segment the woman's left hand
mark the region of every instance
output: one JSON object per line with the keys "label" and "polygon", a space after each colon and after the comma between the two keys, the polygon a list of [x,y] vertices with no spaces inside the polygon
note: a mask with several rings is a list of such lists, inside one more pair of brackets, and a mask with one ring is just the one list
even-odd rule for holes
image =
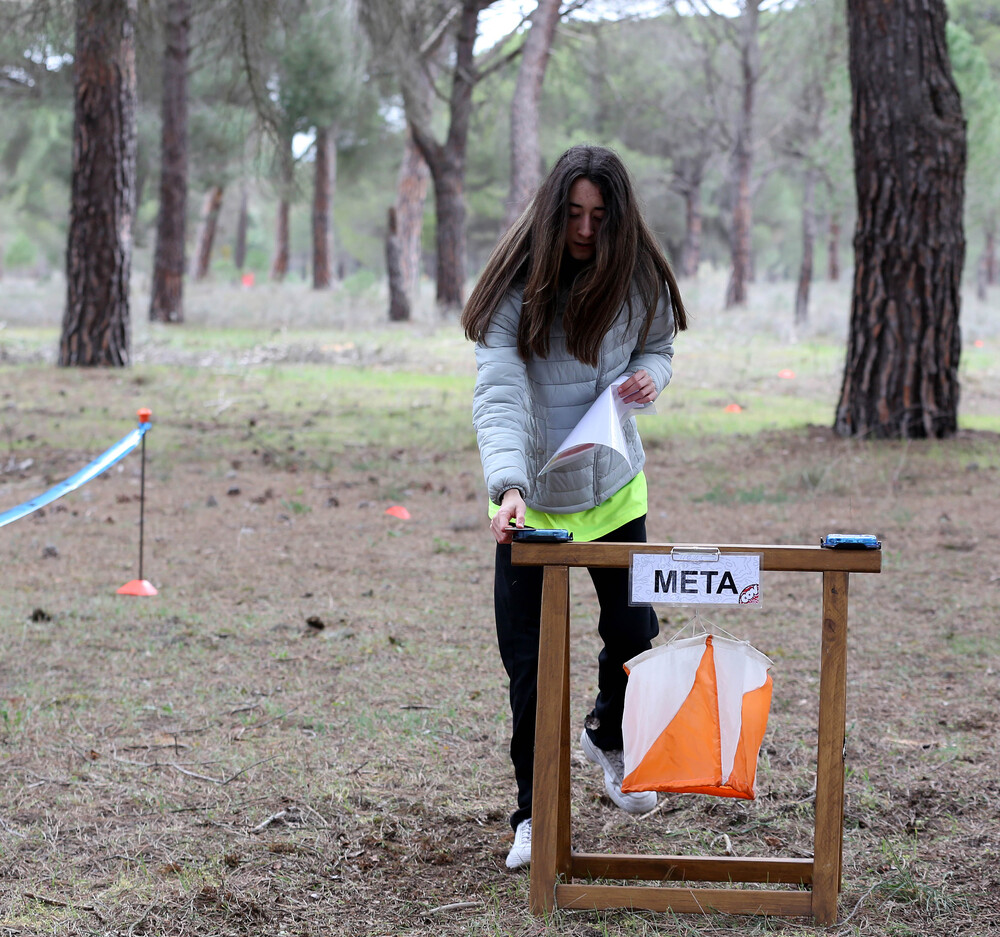
{"label": "woman's left hand", "polygon": [[635,404],[646,404],[654,402],[658,394],[655,384],[651,376],[643,369],[639,369],[620,385],[618,389],[619,394],[624,402]]}

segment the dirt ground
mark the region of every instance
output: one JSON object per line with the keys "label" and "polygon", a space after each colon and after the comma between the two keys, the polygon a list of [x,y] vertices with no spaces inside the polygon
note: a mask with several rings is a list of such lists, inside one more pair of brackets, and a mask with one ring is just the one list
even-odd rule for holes
{"label": "dirt ground", "polygon": [[[510,719],[492,625],[492,554],[477,454],[463,439],[453,451],[354,452],[321,472],[307,451],[277,459],[250,434],[210,437],[211,427],[180,420],[155,427],[149,441],[144,574],[161,590],[157,598],[120,598],[114,590],[137,574],[138,456],[48,509],[0,530],[0,934],[228,935],[693,934],[1000,935],[1000,483],[1000,439],[971,432],[947,443],[869,444],[837,440],[824,428],[649,447],[650,539],[663,542],[814,543],[827,531],[876,532],[885,544],[882,574],[851,577],[844,878],[837,925],[823,931],[802,920],[563,911],[541,921],[527,911],[528,876],[504,871],[514,788],[506,752]],[[572,768],[574,847],[590,851],[795,856],[811,855],[820,627],[819,575],[766,574],[762,610],[711,616],[774,659],[774,699],[753,803],[667,795],[649,818],[631,818],[609,804],[596,771],[576,752]],[[38,443],[23,445],[1,479],[1,511],[75,470],[96,450],[60,449],[54,412],[36,415]],[[572,693],[577,726],[595,692],[596,610],[585,573],[574,570]],[[660,614],[664,637],[682,626],[690,613],[673,608]],[[160,453],[156,434],[180,444],[180,452]],[[394,503],[408,508],[409,521],[384,513]]]}

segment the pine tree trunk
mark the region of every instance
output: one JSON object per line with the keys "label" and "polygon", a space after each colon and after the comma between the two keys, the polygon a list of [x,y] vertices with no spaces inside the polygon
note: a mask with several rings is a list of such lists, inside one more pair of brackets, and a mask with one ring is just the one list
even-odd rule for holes
{"label": "pine tree trunk", "polygon": [[436,233],[437,272],[436,299],[441,312],[462,307],[465,270],[465,227],[464,172],[453,167],[443,168],[435,175],[432,164],[437,225]]}
{"label": "pine tree trunk", "polygon": [[685,236],[683,249],[681,270],[685,277],[697,277],[700,261],[700,255],[702,235],[701,189],[699,183],[686,188],[683,193],[685,205]]}
{"label": "pine tree trunk", "polygon": [[839,213],[835,211],[831,214],[829,225],[828,242],[828,279],[833,282],[839,281],[840,273],[839,255],[840,223]]}
{"label": "pine tree trunk", "polygon": [[853,99],[852,112],[858,215],[854,241],[856,262],[848,350],[834,428],[839,435],[885,438],[944,438],[957,431],[960,345],[960,285],[965,249],[962,223],[966,153],[965,124],[948,57],[945,34],[946,12],[944,0],[848,0],[849,57]]}
{"label": "pine tree trunk", "polygon": [[746,0],[739,24],[740,34],[741,104],[737,117],[734,151],[732,157],[730,182],[733,195],[733,213],[731,235],[732,269],[726,295],[726,308],[747,304],[747,284],[752,277],[751,262],[752,207],[751,200],[751,186],[755,92],[760,70],[759,57],[759,0]]}
{"label": "pine tree trunk", "polygon": [[751,228],[752,220],[750,190],[751,159],[748,150],[742,150],[735,155],[731,180],[734,187],[735,197],[731,236],[732,266],[726,294],[725,307],[729,308],[747,304],[747,284],[752,279],[751,266]]}
{"label": "pine tree trunk", "polygon": [[290,205],[287,198],[282,197],[279,202],[276,215],[275,240],[275,250],[270,273],[270,278],[276,282],[282,282],[289,271],[290,251],[289,230],[290,214]]}
{"label": "pine tree trunk", "polygon": [[288,273],[290,264],[290,206],[293,193],[294,179],[294,163],[291,138],[282,142],[278,157],[280,178],[279,183],[279,200],[275,221],[275,242],[270,274],[271,279],[276,282],[282,282]]}
{"label": "pine tree trunk", "polygon": [[813,168],[807,168],[805,175],[803,191],[802,226],[802,255],[795,302],[794,321],[796,325],[804,325],[808,320],[808,303],[813,271],[815,232],[814,200],[816,172]]}
{"label": "pine tree trunk", "polygon": [[537,7],[531,15],[531,26],[524,39],[519,69],[511,105],[511,183],[505,209],[504,228],[509,228],[526,207],[541,182],[542,170],[539,136],[539,104],[549,55],[560,13],[560,0],[538,0]]}
{"label": "pine tree trunk", "polygon": [[248,195],[245,182],[241,187],[234,247],[234,263],[237,270],[242,271],[246,262],[248,227],[249,222],[248,215]]}
{"label": "pine tree trunk", "polygon": [[215,185],[204,195],[198,229],[196,235],[196,244],[192,267],[192,276],[197,281],[202,281],[208,276],[218,219],[224,195],[224,187],[220,185]]}
{"label": "pine tree trunk", "polygon": [[996,229],[995,224],[987,229],[985,235],[985,240],[984,253],[986,269],[986,281],[989,286],[995,285],[997,281],[998,269],[996,243]]}
{"label": "pine tree trunk", "polygon": [[397,214],[395,208],[390,208],[388,211],[385,247],[386,264],[390,303],[389,308],[389,321],[406,321],[410,319],[410,305],[406,290],[402,271],[400,243],[398,233]]}
{"label": "pine tree trunk", "polygon": [[75,49],[73,69],[74,116],[70,215],[67,254],[67,302],[62,324],[59,357],[60,366],[124,366],[129,363],[130,347],[129,283],[131,270],[136,164],[136,81],[134,36],[137,0],[76,0]]}
{"label": "pine tree trunk", "polygon": [[411,119],[410,124],[414,140],[430,168],[435,191],[437,266],[436,300],[442,313],[462,308],[465,272],[465,221],[464,184],[468,135],[472,106],[472,93],[475,81],[474,47],[482,0],[462,0],[456,37],[452,86],[449,102],[449,125],[447,138],[443,145],[434,140],[430,125],[419,126]]}
{"label": "pine tree trunk", "polygon": [[191,14],[189,0],[170,0],[166,8],[166,47],[164,52],[161,144],[160,200],[149,316],[151,321],[183,322],[183,290],[186,213],[188,183],[187,172],[188,127],[187,76]]}
{"label": "pine tree trunk", "polygon": [[429,167],[413,140],[412,134],[407,127],[406,145],[397,183],[396,208],[401,271],[404,290],[412,305],[418,295],[421,263],[421,247],[424,209],[431,175]]}
{"label": "pine tree trunk", "polygon": [[312,219],[313,241],[313,288],[318,290],[331,288],[333,278],[331,266],[332,246],[331,208],[336,168],[336,150],[335,135],[331,128],[317,128],[314,172],[315,176]]}

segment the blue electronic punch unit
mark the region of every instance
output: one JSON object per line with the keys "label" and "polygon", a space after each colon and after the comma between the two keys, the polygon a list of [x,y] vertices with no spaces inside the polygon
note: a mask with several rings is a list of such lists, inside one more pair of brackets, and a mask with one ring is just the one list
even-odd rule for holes
{"label": "blue electronic punch unit", "polygon": [[836,549],[861,550],[876,550],[881,549],[881,543],[874,534],[828,534],[821,540],[820,545],[825,548]]}

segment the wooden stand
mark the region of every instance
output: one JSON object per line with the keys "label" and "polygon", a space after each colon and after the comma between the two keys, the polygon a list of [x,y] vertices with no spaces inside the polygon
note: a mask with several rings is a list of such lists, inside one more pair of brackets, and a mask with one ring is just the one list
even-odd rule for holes
{"label": "wooden stand", "polygon": [[[544,566],[535,750],[548,756],[535,758],[533,785],[532,857],[530,875],[530,908],[538,916],[557,908],[621,908],[698,913],[719,912],[813,917],[817,924],[835,924],[841,883],[846,703],[846,655],[849,573],[881,571],[881,550],[834,550],[808,546],[717,545],[720,553],[761,553],[761,570],[821,572],[823,592],[819,716],[813,858],[721,857],[606,855],[574,852],[571,847],[570,787],[569,630],[569,568],[574,567],[628,568],[631,553],[668,553],[695,545],[609,543],[513,544],[512,564]],[[592,884],[593,879],[787,884],[799,886],[798,890]]]}

